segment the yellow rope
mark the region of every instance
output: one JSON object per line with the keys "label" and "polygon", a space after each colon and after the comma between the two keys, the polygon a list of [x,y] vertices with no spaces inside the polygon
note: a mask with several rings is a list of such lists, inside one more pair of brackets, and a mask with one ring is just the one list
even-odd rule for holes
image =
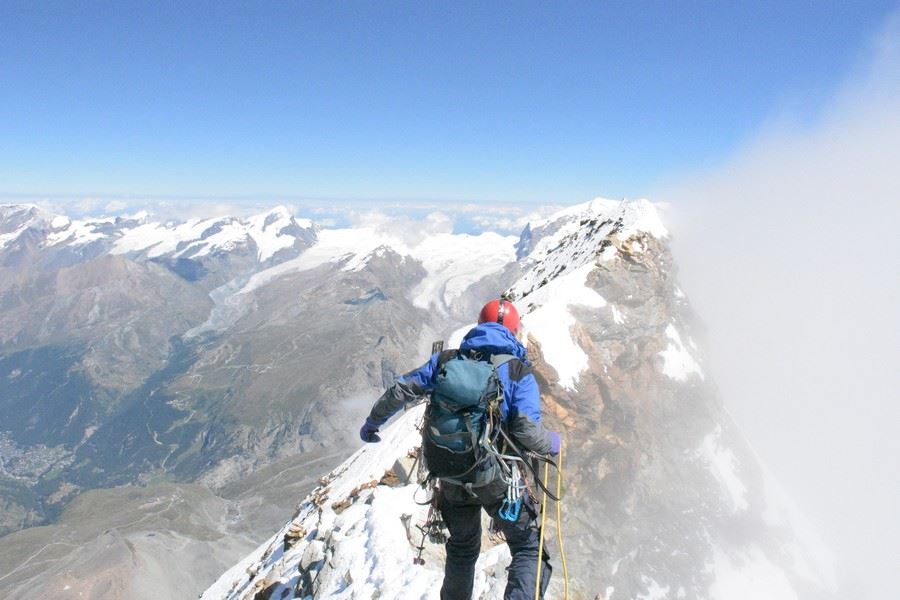
{"label": "yellow rope", "polygon": [[569,584],[566,559],[563,546],[563,542],[561,528],[561,512],[563,465],[563,449],[561,442],[558,462],[556,495],[559,500],[556,502],[557,514],[557,536],[561,560],[563,566],[564,588],[564,596],[565,600],[569,600]]}
{"label": "yellow rope", "polygon": [[[557,468],[556,504],[557,522],[557,539],[563,568],[564,588],[564,600],[569,600],[569,585],[567,565],[563,544],[561,526],[562,475],[563,455],[563,447],[561,442]],[[546,519],[547,492],[544,488],[541,510],[541,523],[539,541],[539,548],[535,594],[535,600],[540,600],[540,589],[542,565],[542,558],[544,543],[544,530]],[[549,462],[545,462],[544,479],[545,484],[549,482]]]}
{"label": "yellow rope", "polygon": [[[539,539],[539,550],[537,566],[537,573],[535,591],[535,600],[540,600],[540,588],[542,564],[542,558],[544,538],[544,528],[546,516],[547,493],[545,488],[543,496],[543,500],[541,510],[541,523]],[[544,483],[549,479],[549,462],[545,462]]]}

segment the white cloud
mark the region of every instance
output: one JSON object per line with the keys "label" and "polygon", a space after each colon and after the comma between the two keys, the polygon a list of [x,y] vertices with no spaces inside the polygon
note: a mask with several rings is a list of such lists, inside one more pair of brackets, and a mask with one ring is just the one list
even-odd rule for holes
{"label": "white cloud", "polygon": [[[550,204],[538,206],[531,204],[516,205],[501,203],[457,203],[453,201],[383,201],[367,199],[288,199],[273,197],[251,198],[228,198],[124,195],[126,196],[63,196],[40,199],[40,204],[55,212],[73,217],[133,214],[139,211],[148,211],[154,218],[169,221],[181,221],[194,218],[228,216],[242,217],[260,213],[277,205],[285,205],[296,215],[311,218],[323,227],[336,228],[352,225],[385,228],[390,223],[392,228],[399,222],[408,223],[411,237],[450,231],[455,227],[463,231],[492,231],[503,234],[518,234],[529,221],[542,219],[561,209],[562,205]],[[35,198],[23,199],[8,197],[3,201],[39,203]]]}
{"label": "white cloud", "polygon": [[541,220],[560,210],[560,206],[546,206],[526,213],[522,210],[512,211],[508,209],[503,212],[494,211],[481,213],[476,212],[470,217],[478,226],[484,229],[505,233],[518,233],[530,222]]}
{"label": "white cloud", "polygon": [[102,207],[105,202],[103,198],[89,197],[83,197],[74,201],[71,208],[82,214],[89,214],[94,213]]}
{"label": "white cloud", "polygon": [[116,214],[114,213],[119,213],[125,210],[129,207],[128,203],[121,200],[112,200],[105,205],[104,210],[109,213]]}
{"label": "white cloud", "polygon": [[895,14],[873,45],[872,58],[849,79],[813,127],[778,125],[767,130],[719,169],[692,177],[661,198],[671,199],[675,248],[683,285],[710,330],[711,366],[726,403],[755,446],[833,544],[846,577],[854,579],[854,597],[890,597],[900,585],[900,576],[892,562],[900,553],[900,529],[894,513],[900,502],[900,438],[897,434],[900,342],[900,254],[897,248],[900,207],[900,17]]}

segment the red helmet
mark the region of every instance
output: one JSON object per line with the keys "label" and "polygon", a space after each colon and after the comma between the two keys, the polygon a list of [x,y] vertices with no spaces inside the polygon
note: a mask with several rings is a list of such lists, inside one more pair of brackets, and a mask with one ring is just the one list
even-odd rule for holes
{"label": "red helmet", "polygon": [[484,305],[480,312],[478,322],[480,324],[487,322],[495,322],[503,325],[515,335],[517,334],[520,324],[520,320],[518,312],[516,308],[511,302],[501,299],[495,299]]}

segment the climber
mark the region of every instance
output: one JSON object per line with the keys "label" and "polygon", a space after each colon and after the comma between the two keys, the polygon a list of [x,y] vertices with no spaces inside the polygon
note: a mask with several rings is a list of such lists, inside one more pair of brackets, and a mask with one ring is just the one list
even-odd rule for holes
{"label": "climber", "polygon": [[[469,465],[447,466],[444,457],[451,461],[465,455],[437,449],[428,454],[429,429],[438,437],[447,432],[447,426],[464,422],[476,432],[450,432],[445,438],[468,444],[472,456],[479,456],[475,433],[483,431],[472,420],[472,413],[443,421],[429,426],[429,418],[438,420],[446,403],[436,398],[448,385],[456,392],[465,384],[447,381],[457,373],[471,373],[479,369],[488,375],[488,382],[498,380],[499,425],[506,439],[523,449],[539,455],[557,455],[560,449],[559,435],[544,428],[541,422],[539,389],[527,358],[527,350],[515,336],[519,331],[519,314],[511,302],[499,298],[488,303],[481,310],[477,326],[468,332],[459,348],[434,354],[423,366],[400,377],[376,402],[360,431],[360,436],[364,442],[379,442],[378,429],[407,403],[415,402],[434,392],[427,408],[423,446],[427,467],[439,482],[435,500],[450,533],[446,546],[446,563],[440,600],[470,600],[474,583],[475,565],[480,552],[482,508],[493,518],[508,543],[512,557],[504,600],[534,600],[539,554],[542,561],[540,584],[542,598],[550,578],[551,568],[546,550],[539,552],[538,502],[525,489],[519,506],[509,506],[506,494],[510,488],[509,477],[504,483],[498,454],[482,456]],[[513,485],[525,488],[516,474]]]}

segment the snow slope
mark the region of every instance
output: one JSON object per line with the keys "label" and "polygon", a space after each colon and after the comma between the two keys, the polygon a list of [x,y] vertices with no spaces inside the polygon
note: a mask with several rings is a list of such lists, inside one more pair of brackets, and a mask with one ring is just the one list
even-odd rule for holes
{"label": "snow slope", "polygon": [[[588,367],[588,357],[575,338],[573,328],[576,322],[573,310],[577,308],[598,309],[608,306],[607,300],[590,288],[587,279],[598,263],[610,260],[624,246],[630,252],[644,252],[640,237],[646,235],[661,239],[668,237],[655,204],[646,200],[616,201],[599,198],[592,201],[564,209],[548,218],[531,224],[531,231],[538,233],[544,228],[552,232],[538,239],[524,261],[531,267],[506,293],[516,302],[523,314],[523,323],[529,333],[539,339],[545,360],[557,371],[560,386],[575,391],[580,373]],[[680,359],[679,370],[672,366],[667,370],[676,375],[699,370],[686,350],[679,345],[677,356],[667,361],[667,365],[674,365],[676,358]],[[611,305],[615,320],[624,319],[616,306]]]}
{"label": "snow slope", "polygon": [[422,263],[428,274],[413,290],[414,304],[423,308],[436,308],[443,311],[463,294],[467,288],[481,279],[499,271],[516,260],[515,245],[517,238],[513,236],[502,236],[490,231],[480,235],[456,234],[443,233],[427,237],[412,250],[412,255]]}
{"label": "snow slope", "polygon": [[517,238],[489,232],[478,235],[443,233],[425,236],[421,240],[413,241],[375,227],[365,227],[320,230],[316,243],[297,257],[256,273],[240,290],[240,294],[249,293],[286,274],[309,270],[328,263],[341,264],[342,270],[351,271],[363,268],[371,256],[388,249],[421,262],[427,274],[411,291],[414,303],[423,308],[435,307],[442,311],[464,293],[469,286],[483,278],[499,271],[515,260],[515,245]]}
{"label": "snow slope", "polygon": [[238,247],[246,246],[252,241],[256,247],[258,262],[266,262],[280,250],[292,247],[297,239],[288,230],[292,228],[313,229],[312,221],[304,219],[295,219],[287,208],[279,206],[270,211],[244,219],[232,217],[223,217],[204,219],[192,219],[183,223],[160,223],[146,222],[132,228],[125,229],[111,250],[112,255],[144,252],[150,259],[170,254],[176,257],[194,257],[205,256],[217,251],[228,252]]}
{"label": "snow slope", "polygon": [[[382,442],[363,446],[342,465],[321,479],[321,485],[301,502],[295,517],[253,553],[224,574],[201,595],[201,599],[250,599],[265,589],[268,598],[323,597],[346,600],[370,600],[377,597],[386,600],[438,600],[443,571],[443,548],[426,541],[425,565],[413,564],[422,535],[415,527],[426,520],[427,507],[418,504],[427,500],[425,492],[414,482],[384,480],[386,472],[418,445],[420,438],[417,428],[425,407],[421,405],[403,414],[382,433]],[[505,544],[485,550],[480,559],[473,598],[483,600],[501,598],[509,555]]]}

